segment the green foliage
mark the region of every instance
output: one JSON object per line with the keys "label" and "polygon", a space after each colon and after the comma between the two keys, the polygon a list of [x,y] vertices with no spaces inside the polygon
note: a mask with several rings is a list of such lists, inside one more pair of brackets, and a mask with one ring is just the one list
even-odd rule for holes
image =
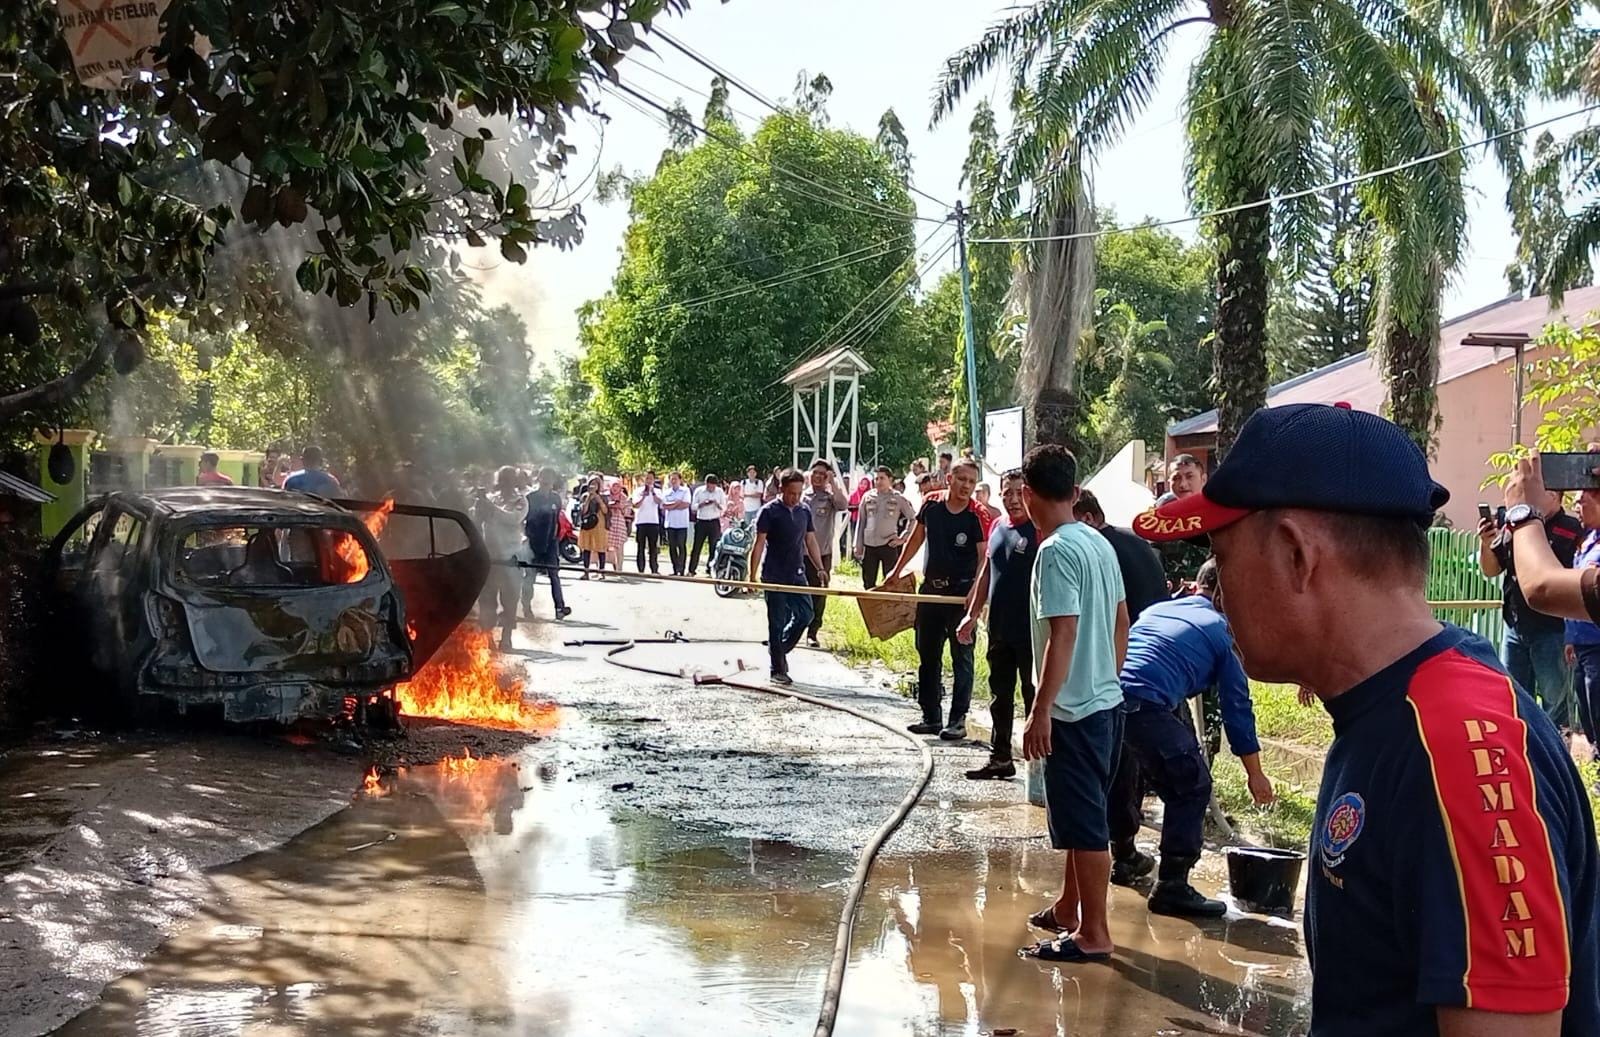
{"label": "green foliage", "polygon": [[[1531,364],[1524,399],[1543,408],[1534,439],[1538,448],[1547,451],[1570,452],[1583,450],[1588,442],[1600,437],[1600,329],[1588,324],[1575,328],[1564,322],[1550,325],[1534,344],[1535,350],[1549,350],[1549,354]],[[1509,470],[1518,455],[1511,452],[1497,452],[1489,457],[1490,465],[1500,471]]]}
{"label": "green foliage", "polygon": [[[879,421],[883,461],[897,464],[925,451],[924,427],[949,371],[928,361],[929,332],[915,305],[911,204],[901,177],[882,148],[859,135],[826,127],[800,110],[770,116],[741,148],[711,139],[679,152],[650,177],[635,180],[630,195],[631,221],[611,291],[581,311],[582,377],[594,394],[586,397],[569,382],[560,407],[562,425],[590,458],[612,453],[623,466],[684,465],[699,471],[736,471],[751,463],[767,466],[790,455],[790,395],[779,380],[792,366],[833,346],[850,345],[875,368],[862,382],[861,422]],[[807,85],[812,109],[826,96],[816,76]],[[795,181],[795,169],[826,189]]]}
{"label": "green foliage", "polygon": [[[1316,247],[1322,212],[1317,196],[1296,194],[1326,179],[1321,141],[1335,131],[1352,142],[1357,169],[1374,170],[1429,154],[1457,136],[1462,122],[1495,134],[1517,113],[1514,76],[1481,77],[1492,62],[1463,59],[1453,45],[1466,41],[1488,60],[1512,49],[1498,34],[1494,5],[1459,4],[1427,17],[1397,5],[1325,0],[1233,0],[1200,8],[1183,0],[1047,0],[1013,9],[971,46],[949,58],[935,97],[935,118],[945,115],[989,73],[1009,65],[1014,126],[998,165],[996,198],[1009,214],[1027,190],[1035,214],[1055,212],[1072,169],[1118,141],[1155,95],[1172,38],[1183,27],[1202,24],[1210,34],[1191,72],[1186,101],[1187,165],[1193,204],[1208,211],[1284,196],[1277,206],[1221,214],[1207,227],[1217,253],[1216,392],[1220,408],[1219,439],[1224,448],[1246,416],[1266,401],[1268,300],[1274,262],[1297,274]],[[1458,170],[1452,162],[1428,162],[1367,183],[1362,202],[1395,232],[1389,281],[1395,319],[1413,332],[1428,320],[1427,295],[1459,256],[1464,207]],[[1515,175],[1520,161],[1514,134],[1496,144],[1499,163]],[[1336,112],[1334,126],[1321,117]]]}
{"label": "green foliage", "polygon": [[[550,0],[489,0],[474,4],[404,2],[289,4],[260,0],[174,0],[166,7],[158,70],[113,93],[80,85],[52,1],[13,0],[0,15],[0,186],[0,302],[55,297],[63,306],[51,319],[102,305],[111,335],[96,335],[74,374],[0,399],[0,419],[61,402],[113,357],[123,372],[137,365],[143,350],[132,336],[159,310],[219,327],[228,324],[227,299],[206,296],[207,281],[226,233],[315,226],[300,236],[283,236],[300,289],[352,304],[413,311],[432,286],[417,252],[428,239],[498,237],[503,255],[519,263],[533,243],[574,241],[579,221],[540,209],[523,178],[534,166],[558,172],[573,149],[564,139],[572,112],[588,107],[588,94],[636,42],[636,29],[683,0]],[[524,161],[500,161],[504,147],[486,121],[499,119],[504,137],[524,147]],[[59,327],[22,345],[62,346]]]}
{"label": "green foliage", "polygon": [[1085,432],[1080,438],[1086,449],[1085,461],[1090,471],[1099,466],[1131,439],[1139,438],[1149,442],[1161,442],[1167,420],[1166,401],[1159,391],[1164,378],[1171,375],[1175,363],[1164,351],[1169,326],[1162,319],[1144,320],[1126,300],[1109,304],[1097,320],[1096,328],[1078,350],[1079,371],[1091,370],[1099,378],[1109,378],[1105,393],[1093,399],[1087,411]]}

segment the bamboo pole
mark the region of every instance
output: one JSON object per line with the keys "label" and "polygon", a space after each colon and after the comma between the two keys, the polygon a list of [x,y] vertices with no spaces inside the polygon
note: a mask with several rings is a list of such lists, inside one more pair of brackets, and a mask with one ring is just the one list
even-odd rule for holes
{"label": "bamboo pole", "polygon": [[[817,587],[746,581],[729,581],[713,577],[610,571],[610,575],[639,579],[712,586],[728,586],[739,589],[802,594],[821,597],[825,596],[888,601],[912,601],[931,604],[964,605],[966,601],[964,596],[858,590],[850,588]],[[1477,600],[1428,601],[1429,606],[1436,609],[1485,610],[1501,608],[1501,601]],[[492,563],[516,568],[542,570],[549,567],[507,561]],[[595,572],[600,570],[585,570],[580,566],[563,564],[556,567],[559,571],[572,573]]]}

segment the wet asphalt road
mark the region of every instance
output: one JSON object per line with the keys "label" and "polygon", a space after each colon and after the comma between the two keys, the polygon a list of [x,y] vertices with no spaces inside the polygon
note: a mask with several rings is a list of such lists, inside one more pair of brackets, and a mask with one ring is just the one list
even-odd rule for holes
{"label": "wet asphalt road", "polygon": [[[651,636],[678,629],[703,637],[759,639],[765,630],[759,602],[717,600],[708,589],[610,581],[572,586],[573,620],[524,626],[518,636],[530,692],[565,706],[557,732],[513,758],[485,761],[466,771],[416,766],[284,846],[209,873],[211,892],[198,916],[63,1034],[810,1034],[854,853],[917,777],[920,756],[901,740],[857,719],[750,692],[627,671],[603,662],[604,648],[565,646],[564,639]],[[1112,919],[1119,950],[1112,966],[1051,967],[1017,959],[1015,949],[1031,939],[1024,918],[1053,897],[1061,860],[1044,842],[1042,813],[1024,803],[1022,782],[968,783],[959,772],[984,758],[981,747],[936,745],[936,780],[876,866],[858,922],[837,1033],[855,1035],[1304,1033],[1306,973],[1294,924],[1239,915],[1205,926],[1147,915],[1137,894],[1115,890]],[[799,653],[793,668],[801,685],[903,723],[916,719],[911,706],[820,653]],[[723,674],[764,662],[760,644],[641,646],[626,657],[649,666]],[[1213,863],[1197,883],[1215,891],[1221,875]]]}

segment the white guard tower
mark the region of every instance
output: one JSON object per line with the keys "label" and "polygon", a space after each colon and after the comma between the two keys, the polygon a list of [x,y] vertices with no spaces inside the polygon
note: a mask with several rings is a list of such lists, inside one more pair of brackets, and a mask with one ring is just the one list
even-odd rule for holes
{"label": "white guard tower", "polygon": [[858,444],[860,377],[874,369],[853,349],[840,347],[795,367],[782,380],[792,389],[793,423],[793,466],[802,470],[820,458],[830,461],[841,476],[856,470],[860,463]]}

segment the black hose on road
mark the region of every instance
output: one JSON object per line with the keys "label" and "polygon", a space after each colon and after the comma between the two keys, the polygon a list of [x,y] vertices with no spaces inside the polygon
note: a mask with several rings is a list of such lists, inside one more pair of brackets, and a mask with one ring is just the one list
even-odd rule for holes
{"label": "black hose on road", "polygon": [[[856,717],[902,738],[920,752],[923,770],[897,807],[875,832],[860,853],[838,924],[832,958],[825,985],[814,1037],[831,1037],[836,1021],[852,938],[854,918],[860,906],[872,865],[885,843],[903,823],[927,787],[933,773],[933,756],[926,743],[893,724],[851,706],[801,692],[741,679],[739,673],[728,677],[694,674],[691,679],[697,684],[720,684],[748,691],[784,697]],[[568,641],[567,646],[614,645],[606,653],[606,661],[627,669],[662,676],[681,678],[687,676],[683,671],[663,670],[621,660],[617,657],[643,643],[692,643],[689,639],[670,631],[666,638],[616,641]],[[759,643],[750,641],[711,641],[698,643]]]}

